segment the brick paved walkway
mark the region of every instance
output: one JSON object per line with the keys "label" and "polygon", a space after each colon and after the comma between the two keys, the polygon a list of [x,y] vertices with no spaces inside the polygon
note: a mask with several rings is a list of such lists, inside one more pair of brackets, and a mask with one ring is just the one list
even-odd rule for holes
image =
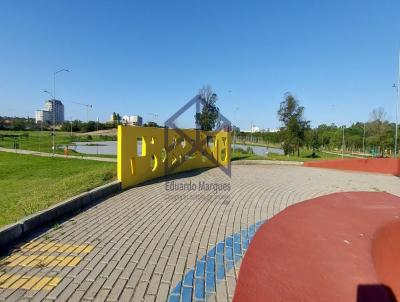
{"label": "brick paved walkway", "polygon": [[[116,196],[112,197],[16,248],[11,254],[1,260],[0,273],[0,300],[13,301],[178,301],[228,301],[232,298],[242,257],[255,230],[262,222],[291,204],[313,197],[339,191],[377,191],[381,189],[400,196],[400,178],[375,174],[367,174],[291,166],[259,165],[244,166],[234,165],[231,180],[218,169],[181,175],[175,179],[175,187],[186,186],[184,191],[167,190],[167,179],[127,190]],[[218,183],[220,191],[216,194],[208,184]],[[173,179],[168,179],[169,190]],[[204,188],[199,191],[199,181]],[[197,190],[188,190],[195,185]]]}

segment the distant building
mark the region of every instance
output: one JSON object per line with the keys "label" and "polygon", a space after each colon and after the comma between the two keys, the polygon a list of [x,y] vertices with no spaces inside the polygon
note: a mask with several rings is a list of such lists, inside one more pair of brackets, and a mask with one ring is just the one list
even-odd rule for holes
{"label": "distant building", "polygon": [[232,130],[237,133],[239,133],[241,131],[239,127],[237,126],[232,126]]}
{"label": "distant building", "polygon": [[254,125],[252,125],[250,130],[244,130],[241,132],[247,133],[251,133],[260,132],[260,128]]}
{"label": "distant building", "polygon": [[265,133],[272,133],[279,132],[280,129],[278,128],[271,128],[261,129],[258,127],[254,125],[253,124],[251,130],[244,130],[241,132],[248,133],[254,133],[258,132]]}
{"label": "distant building", "polygon": [[130,116],[126,115],[122,117],[122,123],[126,125],[138,126],[142,126],[143,122],[143,120],[141,116],[137,115],[132,115]]}
{"label": "distant building", "polygon": [[60,100],[49,100],[45,102],[45,109],[41,110],[36,110],[35,113],[35,117],[36,123],[41,122],[48,122],[53,123],[53,119],[56,124],[60,124],[64,122],[64,106]]}
{"label": "distant building", "polygon": [[[45,105],[46,110],[50,112],[51,113],[51,117],[53,120],[53,113],[54,115],[55,123],[58,124],[63,123],[64,121],[64,106],[61,101],[57,100],[50,100],[46,102]],[[54,105],[54,109],[53,107]]]}
{"label": "distant building", "polygon": [[47,122],[52,123],[52,116],[50,111],[44,110],[36,110],[35,113],[35,119],[36,123],[41,122]]}

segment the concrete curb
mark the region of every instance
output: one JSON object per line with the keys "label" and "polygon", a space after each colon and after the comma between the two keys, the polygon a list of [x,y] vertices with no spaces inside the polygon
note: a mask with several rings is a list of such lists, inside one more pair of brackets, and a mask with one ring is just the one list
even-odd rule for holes
{"label": "concrete curb", "polygon": [[0,251],[5,247],[7,247],[11,244],[36,230],[41,227],[43,227],[56,220],[71,214],[76,211],[79,211],[93,203],[99,199],[106,197],[114,193],[121,191],[121,181],[115,181],[86,192],[82,193],[57,204],[49,208],[24,218],[16,223],[0,228]]}
{"label": "concrete curb", "polygon": [[290,161],[270,160],[237,160],[230,163],[233,165],[292,165],[301,166],[305,163],[304,162],[296,161]]}

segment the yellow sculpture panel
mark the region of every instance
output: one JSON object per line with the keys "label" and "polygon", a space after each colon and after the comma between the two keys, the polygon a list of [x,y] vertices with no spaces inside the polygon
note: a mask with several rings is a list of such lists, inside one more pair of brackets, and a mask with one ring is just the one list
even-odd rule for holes
{"label": "yellow sculpture panel", "polygon": [[121,182],[123,188],[125,188],[136,185],[148,180],[171,174],[199,168],[222,166],[229,166],[231,157],[231,146],[230,133],[226,131],[213,132],[209,132],[192,129],[174,129],[143,127],[125,126],[120,125],[118,128],[118,178]]}

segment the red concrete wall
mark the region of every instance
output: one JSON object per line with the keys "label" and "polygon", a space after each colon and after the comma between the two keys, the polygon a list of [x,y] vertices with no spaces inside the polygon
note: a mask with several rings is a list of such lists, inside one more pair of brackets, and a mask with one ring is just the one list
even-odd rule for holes
{"label": "red concrete wall", "polygon": [[242,262],[233,302],[262,302],[307,301],[329,302],[334,301],[393,302],[395,296],[400,302],[400,257],[400,222],[391,226],[392,222],[400,221],[400,198],[389,193],[377,192],[347,192],[327,195],[293,205],[270,219],[259,228],[250,244]]}
{"label": "red concrete wall", "polygon": [[333,169],[343,170],[360,171],[368,172],[389,174],[393,175],[400,176],[400,159],[388,158],[376,158],[360,159],[343,159],[333,160],[319,161],[305,162],[303,166],[309,167],[313,167]]}

